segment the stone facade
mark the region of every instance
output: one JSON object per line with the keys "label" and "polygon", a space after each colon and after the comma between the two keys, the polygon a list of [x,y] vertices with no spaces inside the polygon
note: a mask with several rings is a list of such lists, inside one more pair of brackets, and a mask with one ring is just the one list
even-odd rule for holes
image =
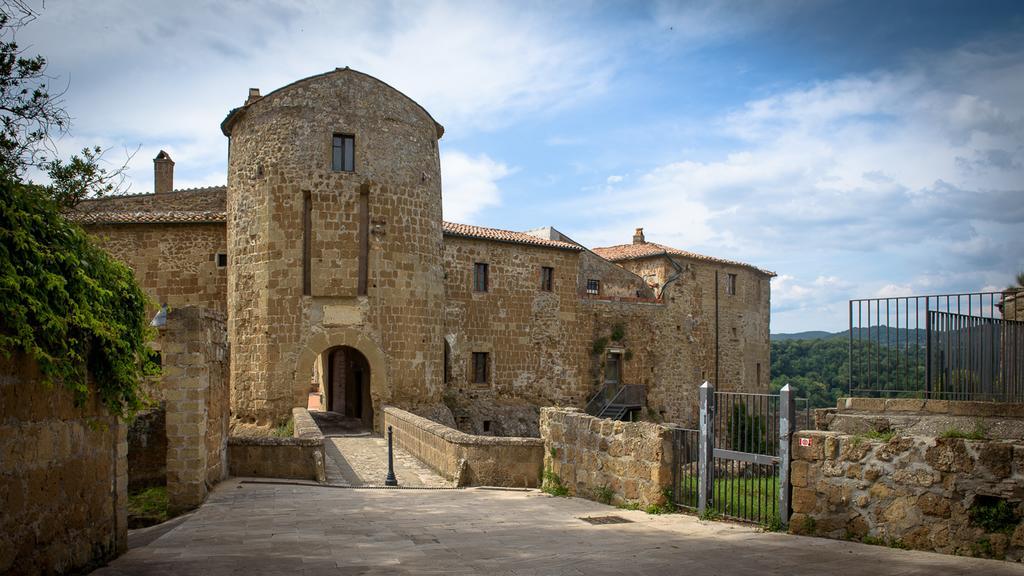
{"label": "stone facade", "polygon": [[896,435],[887,441],[829,431],[804,431],[793,436],[791,531],[954,554],[999,558],[1018,561],[1024,557],[1024,441],[1019,440],[973,440],[961,438]]}
{"label": "stone facade", "polygon": [[127,444],[124,426],[101,407],[95,397],[84,407],[75,407],[70,393],[63,388],[44,386],[36,364],[16,353],[10,359],[0,355],[0,518],[0,573],[25,575],[63,573],[85,570],[116,556],[126,549],[127,525]]}
{"label": "stone facade", "polygon": [[477,485],[515,487],[537,487],[540,481],[544,444],[539,438],[509,437],[499,438],[467,434],[395,407],[388,406],[384,408],[385,426],[393,426],[395,445],[411,454],[457,486]]}
{"label": "stone facade", "polygon": [[607,499],[611,505],[638,504],[643,507],[666,504],[666,495],[672,484],[672,430],[664,426],[643,422],[624,422],[599,419],[572,409],[542,408],[541,413],[541,435],[544,442],[544,468],[550,474],[554,474],[572,495],[597,500]]}
{"label": "stone facade", "polygon": [[[438,143],[444,130],[417,104],[385,83],[347,68],[302,80],[261,97],[256,89],[221,125],[230,142],[228,186],[86,202],[76,216],[132,267],[156,303],[193,304],[226,311],[231,355],[231,413],[242,422],[270,425],[286,420],[292,407],[305,405],[308,392],[320,390],[329,409],[343,410],[378,428],[383,404],[399,406],[476,435],[537,436],[540,405],[582,406],[607,382],[646,386],[644,418],[693,425],[696,417],[695,393],[701,380],[713,380],[721,390],[765,391],[768,386],[770,272],[745,264],[690,253],[646,241],[639,229],[632,244],[588,250],[551,227],[522,233],[442,222]],[[164,153],[157,161],[162,183],[174,165]],[[479,266],[487,266],[486,288],[478,284]]]}
{"label": "stone facade", "polygon": [[317,481],[322,483],[326,481],[324,445],[324,436],[305,408],[295,408],[292,412],[294,431],[292,437],[231,437],[228,442],[228,459],[231,476],[246,477],[288,478]]}

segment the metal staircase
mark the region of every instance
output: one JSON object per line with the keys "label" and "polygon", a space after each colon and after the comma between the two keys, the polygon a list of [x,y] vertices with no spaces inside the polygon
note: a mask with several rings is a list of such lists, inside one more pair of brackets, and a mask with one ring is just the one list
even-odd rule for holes
{"label": "metal staircase", "polygon": [[586,407],[586,413],[601,418],[616,420],[628,420],[631,412],[642,409],[644,401],[645,387],[641,385],[618,385],[606,384],[588,403]]}

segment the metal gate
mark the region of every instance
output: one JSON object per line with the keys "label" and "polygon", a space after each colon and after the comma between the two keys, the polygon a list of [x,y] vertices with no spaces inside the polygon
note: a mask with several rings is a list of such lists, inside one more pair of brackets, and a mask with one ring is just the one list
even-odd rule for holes
{"label": "metal gate", "polygon": [[676,429],[673,497],[677,506],[695,510],[702,515],[717,516],[765,525],[785,526],[788,522],[790,507],[789,463],[789,442],[796,423],[796,401],[787,384],[778,395],[729,392],[715,392],[711,383],[705,382],[700,389],[700,430]]}

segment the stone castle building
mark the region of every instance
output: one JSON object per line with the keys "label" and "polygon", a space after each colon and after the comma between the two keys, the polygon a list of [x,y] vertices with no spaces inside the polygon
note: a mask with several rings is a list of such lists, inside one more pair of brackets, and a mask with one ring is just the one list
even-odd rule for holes
{"label": "stone castle building", "polygon": [[279,423],[318,389],[329,409],[374,423],[385,404],[394,404],[477,434],[535,434],[539,405],[583,406],[603,385],[644,385],[642,418],[694,423],[696,386],[705,378],[725,389],[766,390],[769,379],[769,306],[771,273],[750,265],[691,253],[647,241],[641,228],[627,245],[587,249],[552,228],[515,232],[443,221],[438,141],[445,130],[424,108],[386,83],[346,67],[296,82],[263,96],[254,88],[243,105],[231,111],[220,127],[229,140],[227,187],[173,190],[173,159],[163,151],[155,159],[155,193],[87,201],[79,206],[77,217],[115,255],[130,265],[155,303],[176,307],[191,305],[226,312],[230,360],[230,399],[232,419],[261,424]]}

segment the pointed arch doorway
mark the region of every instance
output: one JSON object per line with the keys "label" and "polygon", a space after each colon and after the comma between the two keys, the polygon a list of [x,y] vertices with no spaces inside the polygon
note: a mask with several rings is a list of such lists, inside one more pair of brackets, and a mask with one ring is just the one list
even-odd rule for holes
{"label": "pointed arch doorway", "polygon": [[373,428],[373,410],[371,392],[371,369],[367,358],[358,350],[349,346],[336,346],[325,351],[325,367],[326,409],[349,418],[361,420],[363,427]]}

